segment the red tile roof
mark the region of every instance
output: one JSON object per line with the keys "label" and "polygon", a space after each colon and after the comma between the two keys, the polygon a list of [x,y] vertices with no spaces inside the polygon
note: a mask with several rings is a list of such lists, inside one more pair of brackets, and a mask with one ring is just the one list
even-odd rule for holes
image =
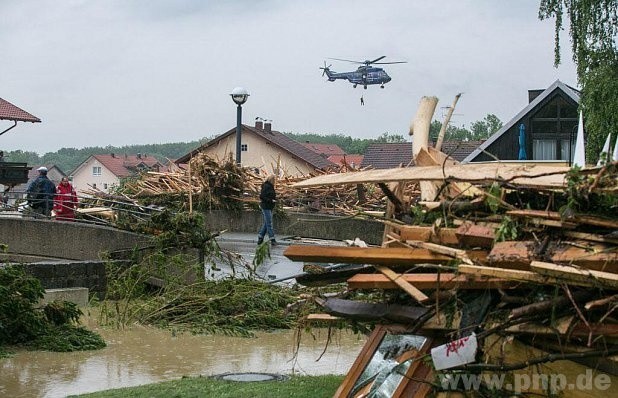
{"label": "red tile roof", "polygon": [[41,122],[40,119],[27,112],[16,106],[1,98],[0,99],[0,119],[3,120],[19,121],[32,122]]}
{"label": "red tile roof", "polygon": [[364,157],[363,155],[356,155],[344,154],[342,155],[332,155],[327,158],[330,161],[336,164],[341,165],[345,162],[347,164],[355,168],[360,168]]}
{"label": "red tile roof", "polygon": [[302,145],[311,150],[319,154],[325,155],[327,157],[334,155],[344,155],[345,153],[339,146],[335,144],[309,143],[307,142],[302,144]]}
{"label": "red tile roof", "polygon": [[105,154],[92,155],[96,159],[104,166],[112,172],[116,177],[127,177],[136,174],[138,168],[141,164],[145,168],[151,168],[158,165],[161,169],[162,166],[158,160],[152,156],[142,155],[127,155]]}

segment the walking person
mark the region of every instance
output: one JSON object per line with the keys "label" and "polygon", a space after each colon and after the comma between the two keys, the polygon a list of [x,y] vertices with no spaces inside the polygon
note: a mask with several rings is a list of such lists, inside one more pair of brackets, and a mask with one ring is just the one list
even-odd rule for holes
{"label": "walking person", "polygon": [[258,239],[257,241],[258,245],[262,244],[266,235],[268,235],[271,245],[276,245],[275,235],[273,227],[273,219],[272,212],[275,206],[276,201],[275,180],[275,174],[269,174],[261,185],[260,200],[260,206],[263,217],[263,223],[261,228],[258,233]]}
{"label": "walking person", "polygon": [[31,183],[26,192],[28,203],[35,214],[35,216],[40,215],[50,217],[53,206],[53,202],[56,189],[55,185],[47,176],[48,169],[44,166],[37,169],[39,176]]}
{"label": "walking person", "polygon": [[56,220],[67,221],[73,221],[75,218],[75,211],[78,201],[76,193],[73,187],[70,183],[67,177],[62,177],[60,184],[56,188],[56,193],[54,199],[54,204],[53,209],[56,215]]}

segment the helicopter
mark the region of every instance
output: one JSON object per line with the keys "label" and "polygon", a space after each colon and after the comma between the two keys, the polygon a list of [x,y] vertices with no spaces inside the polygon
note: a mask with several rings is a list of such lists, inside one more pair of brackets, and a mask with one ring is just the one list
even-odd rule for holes
{"label": "helicopter", "polygon": [[373,60],[357,61],[335,58],[327,58],[329,59],[354,63],[361,64],[356,71],[338,73],[330,69],[331,65],[327,66],[325,61],[324,66],[319,68],[323,71],[322,76],[326,75],[331,82],[340,79],[345,79],[352,83],[355,89],[359,83],[366,90],[368,85],[372,85],[379,84],[382,89],[385,84],[391,81],[391,77],[385,72],[383,68],[370,66],[374,64],[391,64],[406,63],[406,61],[384,62],[378,62],[387,56],[382,56]]}

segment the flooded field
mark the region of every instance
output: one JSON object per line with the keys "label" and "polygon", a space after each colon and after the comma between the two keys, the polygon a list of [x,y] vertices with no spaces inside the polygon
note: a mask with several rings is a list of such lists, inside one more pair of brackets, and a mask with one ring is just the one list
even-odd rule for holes
{"label": "flooded field", "polygon": [[294,359],[295,343],[295,332],[286,330],[269,333],[261,333],[255,338],[216,336],[196,336],[185,334],[174,336],[169,332],[149,328],[137,327],[127,330],[101,329],[90,323],[88,327],[100,333],[109,345],[104,349],[95,351],[64,353],[19,351],[11,358],[0,360],[0,396],[15,397],[64,397],[69,395],[178,379],[184,376],[208,376],[231,372],[262,372],[284,374],[319,375],[324,374],[345,374],[356,357],[365,341],[363,336],[337,332],[321,359],[317,360],[325,349],[327,338],[327,330],[319,330],[313,339],[308,333],[302,336],[298,356]]}

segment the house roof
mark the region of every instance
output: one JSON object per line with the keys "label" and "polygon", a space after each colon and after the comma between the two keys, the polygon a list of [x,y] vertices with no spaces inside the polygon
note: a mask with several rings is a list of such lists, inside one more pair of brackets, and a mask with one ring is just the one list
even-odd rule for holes
{"label": "house roof", "polygon": [[359,167],[362,163],[364,156],[362,155],[352,154],[354,155],[348,154],[344,154],[340,155],[332,155],[327,158],[327,159],[333,163],[338,164],[342,164],[344,160],[349,165],[355,164],[355,167]]}
{"label": "house roof", "polygon": [[[329,161],[317,153],[305,147],[296,141],[275,130],[262,129],[248,126],[243,124],[242,127],[243,132],[247,132],[255,134],[273,145],[306,162],[315,168],[322,169],[333,166],[333,163]],[[187,163],[191,157],[212,145],[229,136],[235,134],[236,128],[233,128],[215,138],[176,160],[177,164]]]}
{"label": "house roof", "polygon": [[367,148],[362,162],[360,167],[366,167],[370,166],[376,169],[386,169],[399,167],[400,164],[409,165],[413,158],[412,149],[413,151],[412,142],[405,142],[403,143],[376,143],[370,144]]}
{"label": "house roof", "polygon": [[442,145],[441,151],[456,160],[461,162],[484,142],[484,140],[473,140],[469,141],[444,141]]}
{"label": "house roof", "polygon": [[331,144],[315,143],[306,142],[301,144],[311,150],[317,153],[324,155],[328,157],[332,155],[343,155],[346,153],[339,146],[335,144]]}
{"label": "house roof", "polygon": [[41,122],[40,119],[27,112],[5,100],[0,97],[0,120],[22,121],[29,122]]}
{"label": "house roof", "polygon": [[515,116],[500,129],[490,137],[482,144],[469,154],[461,163],[466,163],[471,161],[475,158],[494,142],[504,134],[540,103],[549,96],[556,90],[559,89],[571,98],[577,103],[579,103],[580,95],[578,91],[557,79],[555,82],[541,93]]}
{"label": "house roof", "polygon": [[135,174],[138,166],[142,165],[145,167],[150,168],[156,165],[162,166],[160,162],[155,157],[146,155],[134,155],[98,154],[89,156],[84,162],[83,162],[75,168],[71,174],[73,175],[88,162],[91,158],[98,160],[102,165],[119,178],[127,177]]}

